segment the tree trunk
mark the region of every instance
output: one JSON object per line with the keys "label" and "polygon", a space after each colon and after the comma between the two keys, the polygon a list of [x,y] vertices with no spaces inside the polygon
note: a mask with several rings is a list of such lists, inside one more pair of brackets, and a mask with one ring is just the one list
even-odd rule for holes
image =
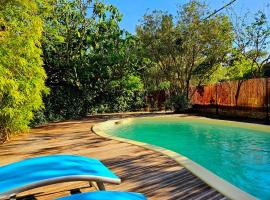
{"label": "tree trunk", "polygon": [[186,98],[187,102],[189,98],[189,87],[190,81],[188,79],[186,82]]}

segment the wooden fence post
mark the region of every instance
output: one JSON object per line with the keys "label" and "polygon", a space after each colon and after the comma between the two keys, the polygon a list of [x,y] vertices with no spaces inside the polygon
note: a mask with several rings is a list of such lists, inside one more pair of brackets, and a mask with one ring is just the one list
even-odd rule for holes
{"label": "wooden fence post", "polygon": [[268,77],[265,78],[266,84],[266,99],[265,97],[266,105],[266,120],[269,120],[269,88]]}
{"label": "wooden fence post", "polygon": [[216,89],[215,87],[216,91],[216,115],[218,115],[218,88],[217,90],[218,86],[218,83],[216,83]]}

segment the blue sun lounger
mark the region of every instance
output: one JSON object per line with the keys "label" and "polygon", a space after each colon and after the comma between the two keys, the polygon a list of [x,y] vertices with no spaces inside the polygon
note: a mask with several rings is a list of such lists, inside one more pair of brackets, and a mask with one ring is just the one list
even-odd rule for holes
{"label": "blue sun lounger", "polygon": [[121,184],[120,178],[115,175],[105,166],[98,160],[91,158],[73,155],[52,155],[50,156],[45,156],[28,159],[10,164],[0,167],[0,199],[7,199],[5,198],[16,199],[17,194],[28,190],[52,184],[65,182],[76,181],[82,181],[95,182],[99,190],[105,190],[103,183]]}
{"label": "blue sun lounger", "polygon": [[109,191],[99,191],[95,192],[92,192],[77,194],[60,198],[56,199],[59,200],[146,200],[146,199],[143,194],[137,193],[127,192]]}

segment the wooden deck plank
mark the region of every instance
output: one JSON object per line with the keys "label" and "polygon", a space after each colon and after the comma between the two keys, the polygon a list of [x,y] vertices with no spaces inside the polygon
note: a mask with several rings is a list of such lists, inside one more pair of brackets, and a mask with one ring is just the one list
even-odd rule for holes
{"label": "wooden deck plank", "polygon": [[[122,184],[118,185],[110,185],[106,184],[106,188],[110,190],[117,190],[139,192],[143,193],[151,200],[163,200],[194,199],[214,199],[221,200],[228,199],[206,184],[187,170],[168,157],[159,153],[130,144],[99,137],[90,131],[90,127],[95,124],[113,116],[92,117],[79,121],[71,121],[56,123],[52,123],[43,127],[32,129],[29,135],[22,136],[14,140],[0,146],[0,165],[6,164],[23,159],[42,155],[55,154],[76,154],[96,158],[100,160],[119,176],[122,180]],[[52,199],[63,196],[68,195],[71,189],[80,188],[82,192],[95,190],[88,183],[82,182],[77,182],[73,183],[63,183],[44,187],[29,191],[21,194],[22,196],[35,194],[35,199],[42,200]]]}

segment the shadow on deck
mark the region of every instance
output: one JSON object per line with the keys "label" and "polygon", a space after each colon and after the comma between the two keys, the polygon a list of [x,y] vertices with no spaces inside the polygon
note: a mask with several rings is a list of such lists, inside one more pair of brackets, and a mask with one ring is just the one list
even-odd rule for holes
{"label": "shadow on deck", "polygon": [[[96,158],[100,160],[122,179],[121,185],[106,185],[107,190],[112,190],[131,191],[143,193],[151,200],[161,200],[196,199],[226,199],[224,196],[209,186],[173,160],[159,153],[139,147],[134,145],[108,139],[101,138],[93,133],[90,128],[96,123],[109,119],[119,117],[125,117],[130,115],[103,115],[86,118],[82,120],[53,123],[38,128],[32,129],[29,135],[19,137],[15,140],[6,143],[0,146],[0,164],[2,165],[23,159],[42,155],[55,154],[76,154]],[[82,182],[64,183],[40,188],[23,193],[24,199],[52,199],[63,196],[68,195],[70,190],[78,188],[83,192],[93,190],[88,183]]]}

